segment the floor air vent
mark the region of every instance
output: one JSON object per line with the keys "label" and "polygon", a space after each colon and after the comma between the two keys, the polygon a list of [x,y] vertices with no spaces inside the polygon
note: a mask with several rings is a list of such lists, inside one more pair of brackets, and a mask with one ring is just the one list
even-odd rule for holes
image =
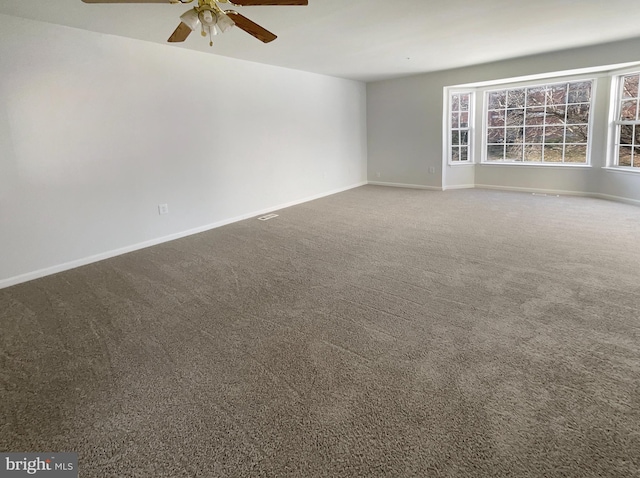
{"label": "floor air vent", "polygon": [[258,217],[258,219],[262,221],[266,221],[274,218],[279,216],[276,214],[269,214],[264,216]]}

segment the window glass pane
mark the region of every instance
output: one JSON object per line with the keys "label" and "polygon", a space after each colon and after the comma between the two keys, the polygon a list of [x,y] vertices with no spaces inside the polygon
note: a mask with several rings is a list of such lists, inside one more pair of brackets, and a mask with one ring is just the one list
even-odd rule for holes
{"label": "window glass pane", "polygon": [[568,126],[566,130],[565,143],[587,143],[588,139],[588,125],[578,125],[576,126]]}
{"label": "window glass pane", "polygon": [[486,157],[486,161],[502,161],[504,153],[504,146],[500,145],[487,145]]}
{"label": "window glass pane", "polygon": [[504,146],[500,145],[488,145],[487,150],[487,161],[502,161],[504,157]]}
{"label": "window glass pane", "polygon": [[506,118],[506,122],[507,126],[519,126],[524,124],[524,109],[516,109],[512,110],[507,110]]}
{"label": "window glass pane", "polygon": [[544,107],[545,101],[546,87],[542,86],[530,88],[527,89],[527,107]]}
{"label": "window glass pane", "polygon": [[572,83],[569,84],[568,103],[586,103],[590,101],[591,97],[591,81],[582,82]]}
{"label": "window glass pane", "polygon": [[620,127],[618,144],[627,145],[632,145],[634,137],[634,125],[621,125]]}
{"label": "window glass pane", "polygon": [[507,128],[505,138],[506,143],[523,143],[523,134],[524,128]]}
{"label": "window glass pane", "polygon": [[628,146],[622,146],[620,147],[619,148],[619,163],[617,163],[621,166],[631,166],[632,164],[632,148]]}
{"label": "window glass pane", "polygon": [[469,145],[468,144],[468,131],[464,130],[461,130],[460,133],[460,145],[465,146]]}
{"label": "window glass pane", "polygon": [[632,162],[633,160],[632,166],[638,168],[640,168],[640,148],[636,147],[634,148],[633,149],[633,155]]}
{"label": "window glass pane", "polygon": [[544,145],[544,162],[558,163],[562,162],[563,150],[563,145]]}
{"label": "window glass pane", "polygon": [[501,109],[506,108],[506,91],[500,91],[496,92],[490,92],[488,96],[488,105],[489,109]]}
{"label": "window glass pane", "polygon": [[459,95],[455,94],[451,96],[451,110],[452,112],[459,111],[460,109],[460,99]]}
{"label": "window glass pane", "polygon": [[587,155],[587,145],[566,145],[565,152],[564,161],[570,163],[585,163]]}
{"label": "window glass pane", "polygon": [[543,143],[543,135],[544,131],[543,127],[527,127],[525,130],[525,143]]}
{"label": "window glass pane", "polygon": [[488,131],[487,142],[490,143],[504,143],[505,139],[505,132],[504,128],[489,128]]}
{"label": "window glass pane", "polygon": [[589,117],[589,109],[590,109],[588,104],[582,104],[578,105],[571,105],[567,107],[566,124],[583,124],[588,123]]}
{"label": "window glass pane", "polygon": [[540,125],[544,124],[545,112],[544,108],[538,107],[534,108],[527,108],[525,121],[527,125]]}
{"label": "window glass pane", "polygon": [[566,113],[564,105],[553,105],[546,108],[545,124],[552,125],[564,124],[565,120],[565,115]]}
{"label": "window glass pane", "polygon": [[469,111],[469,107],[470,95],[468,94],[461,94],[460,97],[460,110],[463,111]]}
{"label": "window glass pane", "polygon": [[501,110],[497,111],[488,111],[488,126],[493,127],[504,126],[505,122],[505,118],[506,110]]}
{"label": "window glass pane", "polygon": [[630,100],[626,101],[622,101],[621,107],[620,120],[635,120],[636,118],[637,104],[637,100]]}
{"label": "window glass pane", "polygon": [[451,144],[455,146],[460,144],[460,132],[456,130],[451,132]]}
{"label": "window glass pane", "polygon": [[452,150],[452,156],[451,160],[454,161],[458,161],[460,160],[459,149],[458,147],[453,147]]}
{"label": "window glass pane", "polygon": [[521,143],[516,145],[506,145],[505,152],[505,159],[508,161],[523,161],[523,147]]}
{"label": "window glass pane", "polygon": [[546,143],[564,143],[564,127],[558,126],[548,126],[545,128],[544,141]]}
{"label": "window glass pane", "polygon": [[469,113],[467,112],[462,112],[464,113],[460,113],[460,127],[463,128],[468,128],[469,126]]}
{"label": "window glass pane", "polygon": [[452,113],[451,118],[451,127],[454,128],[459,128],[460,124],[459,123],[460,113]]}
{"label": "window glass pane", "polygon": [[623,82],[623,90],[622,94],[623,98],[638,98],[638,89],[639,75],[635,74],[633,75],[628,75],[624,77]]}
{"label": "window glass pane", "polygon": [[542,145],[525,145],[524,156],[524,160],[528,162],[542,162]]}
{"label": "window glass pane", "polygon": [[518,89],[508,90],[507,95],[507,108],[524,108],[525,104],[525,94],[526,90],[524,88]]}
{"label": "window glass pane", "polygon": [[547,105],[563,105],[568,101],[566,96],[567,92],[567,84],[558,84],[556,85],[550,85],[547,91]]}
{"label": "window glass pane", "polygon": [[460,160],[463,161],[467,161],[468,159],[468,148],[466,147],[461,147],[460,150]]}

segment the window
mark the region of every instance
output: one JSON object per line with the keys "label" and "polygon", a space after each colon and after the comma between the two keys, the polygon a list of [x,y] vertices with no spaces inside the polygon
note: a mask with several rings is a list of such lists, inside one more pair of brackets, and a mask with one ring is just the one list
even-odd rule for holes
{"label": "window", "polygon": [[639,87],[640,73],[634,73],[621,76],[617,78],[617,86],[618,90],[616,100],[615,125],[615,143],[614,166],[636,168],[640,172],[640,126],[639,103]]}
{"label": "window", "polygon": [[557,83],[489,91],[485,93],[486,128],[484,161],[490,163],[500,162],[505,163],[588,164],[589,127],[593,85],[593,80],[578,81]]}
{"label": "window", "polygon": [[449,160],[450,164],[456,164],[469,163],[472,161],[471,146],[471,132],[472,108],[473,94],[469,92],[452,92],[449,97],[449,146]]}

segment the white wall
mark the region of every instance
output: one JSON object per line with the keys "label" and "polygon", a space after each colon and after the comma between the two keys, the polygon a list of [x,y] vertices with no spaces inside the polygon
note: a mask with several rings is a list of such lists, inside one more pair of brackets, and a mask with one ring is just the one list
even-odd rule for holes
{"label": "white wall", "polygon": [[[578,193],[591,193],[640,201],[640,174],[614,172],[600,169],[605,165],[608,79],[600,80],[597,93],[594,129],[597,133],[592,146],[592,168],[586,169],[549,168],[521,166],[481,165],[473,166],[443,166],[443,88],[448,86],[511,78],[636,61],[640,61],[640,38],[630,40],[545,54],[476,66],[372,83],[367,84],[368,155],[368,178],[370,182],[414,185],[438,188],[450,188],[480,185],[495,187],[566,191]],[[429,174],[429,168],[435,169],[435,174]]]}
{"label": "white wall", "polygon": [[[208,54],[0,15],[0,254],[0,287],[189,232],[361,184],[366,181],[366,86],[362,83],[241,61]],[[169,204],[170,214],[159,216],[157,207],[161,203]]]}

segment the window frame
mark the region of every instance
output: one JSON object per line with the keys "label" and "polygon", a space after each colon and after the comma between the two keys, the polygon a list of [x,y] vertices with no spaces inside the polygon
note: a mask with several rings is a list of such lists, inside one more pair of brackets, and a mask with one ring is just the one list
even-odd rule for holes
{"label": "window frame", "polygon": [[[445,145],[446,149],[447,165],[454,166],[471,165],[475,164],[474,144],[475,132],[475,112],[476,90],[472,89],[447,88],[447,95],[446,99],[447,103],[445,122],[446,120],[446,140]],[[454,95],[469,95],[468,124],[467,128],[463,128],[467,131],[467,159],[454,161],[452,152],[453,148],[452,139],[454,130],[461,131],[464,129],[452,127],[453,103],[452,99]],[[462,112],[461,109],[455,112]]]}
{"label": "window frame", "polygon": [[[476,90],[482,93],[482,116],[480,120],[482,124],[482,131],[480,161],[480,165],[499,166],[537,167],[574,168],[592,168],[592,157],[593,127],[596,105],[596,92],[598,85],[598,76],[579,76],[563,77],[551,76],[538,78],[534,80],[521,82],[498,82],[490,84]],[[498,91],[506,91],[523,88],[529,88],[544,87],[552,85],[578,83],[587,81],[591,83],[591,94],[589,102],[589,116],[587,124],[588,132],[586,147],[586,162],[580,163],[565,162],[563,153],[563,162],[525,161],[488,161],[488,143],[489,123],[488,119],[489,107],[489,94]],[[564,142],[560,143],[563,147],[568,143]],[[566,105],[570,105],[567,98]],[[575,104],[586,104],[583,102]],[[544,142],[540,144],[544,147]],[[547,127],[546,123],[542,126]]]}
{"label": "window frame", "polygon": [[619,120],[623,99],[624,76],[637,75],[640,77],[640,68],[636,67],[634,68],[626,69],[614,71],[610,73],[611,79],[611,92],[609,104],[609,128],[607,142],[607,157],[605,169],[610,169],[633,174],[640,174],[640,166],[633,166],[634,162],[629,166],[619,165],[619,128],[624,125],[634,125],[640,129],[640,85],[638,93],[636,109],[637,120]]}

